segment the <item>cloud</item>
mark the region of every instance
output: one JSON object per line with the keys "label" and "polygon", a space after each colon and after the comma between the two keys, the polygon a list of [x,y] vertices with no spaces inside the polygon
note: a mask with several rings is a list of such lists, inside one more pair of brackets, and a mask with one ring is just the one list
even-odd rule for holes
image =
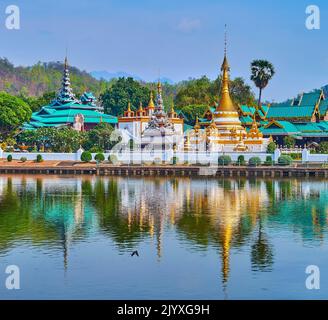
{"label": "cloud", "polygon": [[200,28],[201,24],[199,19],[182,18],[177,27],[181,32],[185,32],[186,33],[194,31]]}

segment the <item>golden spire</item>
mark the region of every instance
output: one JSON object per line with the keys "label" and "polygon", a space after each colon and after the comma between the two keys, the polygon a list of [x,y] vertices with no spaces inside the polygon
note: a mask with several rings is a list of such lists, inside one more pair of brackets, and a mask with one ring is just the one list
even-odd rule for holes
{"label": "golden spire", "polygon": [[154,109],[155,107],[153,99],[153,93],[151,90],[150,95],[150,99],[148,105],[148,109]]}
{"label": "golden spire", "polygon": [[230,69],[227,57],[227,46],[226,31],[225,33],[225,40],[224,59],[221,68],[222,73],[221,92],[221,99],[216,111],[231,112],[237,112],[237,111],[230,96],[229,89],[229,73]]}
{"label": "golden spire", "polygon": [[199,121],[198,116],[197,114],[196,119],[196,121],[194,126],[194,130],[197,131],[200,129]]}
{"label": "golden spire", "polygon": [[131,104],[129,100],[128,105],[128,107],[127,112],[131,112]]}
{"label": "golden spire", "polygon": [[140,100],[139,109],[138,111],[140,112],[143,112],[143,108],[142,103]]}
{"label": "golden spire", "polygon": [[160,80],[159,78],[157,86],[158,94],[161,94],[162,92],[162,86]]}

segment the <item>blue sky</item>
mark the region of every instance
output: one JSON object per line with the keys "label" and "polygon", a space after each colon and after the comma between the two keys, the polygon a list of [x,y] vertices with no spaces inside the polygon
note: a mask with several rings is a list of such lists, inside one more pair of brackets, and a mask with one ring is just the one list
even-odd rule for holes
{"label": "blue sky", "polygon": [[[323,0],[281,0],[271,1],[261,0],[98,0],[0,0],[0,35],[2,42],[0,56],[6,57],[16,65],[28,65],[41,61],[57,61],[63,59],[67,46],[70,63],[87,71],[106,70],[110,72],[123,71],[137,75],[146,80],[153,80],[158,77],[158,69],[162,75],[175,81],[206,75],[211,78],[215,78],[219,72],[223,54],[224,24],[228,24],[228,53],[232,77],[241,76],[249,82],[249,67],[251,59],[262,58],[270,60],[276,66],[276,75],[264,93],[264,99],[279,101],[295,95],[300,92],[310,90],[328,84],[328,44],[326,35],[328,30],[328,4]],[[21,30],[11,31],[5,28],[5,7],[11,4],[17,4],[21,10]],[[321,12],[321,29],[309,31],[305,27],[306,7],[312,4],[318,5]],[[1,27],[1,11],[4,19]]]}

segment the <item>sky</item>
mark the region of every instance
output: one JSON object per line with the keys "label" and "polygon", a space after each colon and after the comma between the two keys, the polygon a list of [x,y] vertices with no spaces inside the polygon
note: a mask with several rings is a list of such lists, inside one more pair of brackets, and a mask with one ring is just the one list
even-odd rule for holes
{"label": "sky", "polygon": [[[227,24],[228,54],[232,77],[242,77],[257,91],[250,80],[250,62],[254,59],[266,59],[273,63],[277,73],[263,93],[263,99],[277,102],[328,84],[328,43],[326,35],[328,30],[328,2],[324,0],[278,0],[274,1],[258,0],[97,0],[0,0],[0,36],[1,42],[0,57],[6,57],[16,65],[31,65],[39,61],[45,62],[63,60],[67,49],[70,64],[90,72],[104,70],[111,72],[122,71],[139,76],[148,81],[152,81],[160,75],[178,81],[205,75],[212,79],[216,78],[220,71],[224,48],[224,25]],[[20,8],[21,22],[21,30],[8,30],[5,26],[6,17],[5,10],[8,5],[16,5]],[[305,26],[307,15],[305,11],[308,5],[317,5],[320,10],[320,30],[308,30]]]}

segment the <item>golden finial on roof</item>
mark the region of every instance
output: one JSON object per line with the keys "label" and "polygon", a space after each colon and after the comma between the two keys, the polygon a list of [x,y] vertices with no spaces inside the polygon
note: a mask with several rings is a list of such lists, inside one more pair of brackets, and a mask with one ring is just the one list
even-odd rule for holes
{"label": "golden finial on roof", "polygon": [[221,93],[221,97],[220,102],[215,111],[232,112],[237,112],[237,110],[230,96],[229,87],[229,73],[230,69],[227,57],[227,43],[226,30],[225,33],[225,40],[224,59],[221,68],[222,74]]}
{"label": "golden finial on roof", "polygon": [[131,112],[131,104],[129,100],[128,104],[128,108],[127,111],[130,112]]}
{"label": "golden finial on roof", "polygon": [[158,94],[161,94],[162,92],[162,87],[160,79],[159,78],[157,86]]}
{"label": "golden finial on roof", "polygon": [[200,129],[199,121],[198,116],[197,114],[196,119],[196,121],[194,126],[194,130],[197,131]]}
{"label": "golden finial on roof", "polygon": [[148,105],[148,109],[154,109],[155,107],[153,99],[153,93],[154,92],[150,91],[150,99]]}
{"label": "golden finial on roof", "polygon": [[138,112],[139,111],[143,112],[143,106],[141,101],[140,100],[139,108]]}

